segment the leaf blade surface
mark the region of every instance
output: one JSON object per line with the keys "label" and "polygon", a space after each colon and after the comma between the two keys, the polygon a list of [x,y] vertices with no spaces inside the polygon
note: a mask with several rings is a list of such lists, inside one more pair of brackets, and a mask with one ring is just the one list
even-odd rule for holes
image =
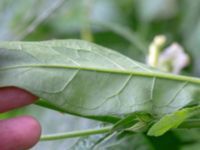
{"label": "leaf blade surface", "polygon": [[181,76],[177,76],[160,72],[128,58],[118,53],[108,49],[88,42],[77,40],[53,40],[55,41],[33,42],[0,42],[0,87],[9,86],[15,86],[23,88],[67,111],[75,114],[79,114],[85,116],[119,116],[137,112],[144,112],[152,114],[155,116],[161,116],[167,113],[173,112],[189,104],[198,101],[200,90],[199,86],[200,80],[196,78],[192,78]]}

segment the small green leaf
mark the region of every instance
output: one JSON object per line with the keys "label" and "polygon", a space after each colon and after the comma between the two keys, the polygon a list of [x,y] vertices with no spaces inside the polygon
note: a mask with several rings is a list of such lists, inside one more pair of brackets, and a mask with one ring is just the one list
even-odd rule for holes
{"label": "small green leaf", "polygon": [[149,122],[150,122],[152,118],[151,118],[149,114],[141,113],[133,113],[135,114],[131,114],[127,116],[119,121],[113,126],[112,130],[115,131],[125,130],[125,129],[129,131],[137,131],[137,129],[143,128],[143,127],[145,123],[145,127],[148,123]]}
{"label": "small green leaf", "polygon": [[200,108],[199,106],[195,106],[197,107],[187,108],[185,108],[183,109],[170,114],[166,115],[163,117],[149,129],[148,134],[148,135],[153,136],[160,136],[164,134],[166,132],[171,129],[176,128],[187,119],[192,116],[199,112]]}
{"label": "small green leaf", "polygon": [[113,131],[117,131],[115,130],[119,131],[130,127],[137,122],[139,121],[135,119],[137,119],[137,117],[135,113],[130,115],[129,115],[126,117],[122,119],[115,124],[112,129]]}

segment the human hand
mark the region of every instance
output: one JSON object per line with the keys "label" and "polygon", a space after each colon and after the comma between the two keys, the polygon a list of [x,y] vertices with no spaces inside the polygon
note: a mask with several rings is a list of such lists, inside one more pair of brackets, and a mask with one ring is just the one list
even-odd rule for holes
{"label": "human hand", "polygon": [[[0,149],[3,150],[26,150],[28,149],[37,143],[40,137],[41,133],[41,129],[40,125],[37,120],[30,116],[20,116],[22,117],[18,117],[4,120],[0,120]],[[0,88],[0,113],[30,104],[37,100],[37,97],[21,89],[13,87],[8,87],[4,88]]]}

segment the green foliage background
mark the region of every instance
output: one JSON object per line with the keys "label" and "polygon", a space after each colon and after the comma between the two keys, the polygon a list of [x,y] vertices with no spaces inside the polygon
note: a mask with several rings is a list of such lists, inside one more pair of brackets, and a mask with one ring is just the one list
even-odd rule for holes
{"label": "green foliage background", "polygon": [[[129,57],[139,61],[144,62],[147,55],[148,45],[156,35],[163,34],[168,38],[168,43],[177,42],[181,44],[191,56],[191,62],[190,66],[183,70],[182,74],[200,77],[200,62],[199,58],[200,52],[200,1],[198,0],[137,0],[47,0],[0,0],[0,40],[14,40],[37,41],[53,39],[73,39],[71,38],[91,40],[96,43],[116,50],[124,54]],[[141,134],[129,134],[124,140],[123,135],[116,135],[107,143],[105,143],[103,149],[116,149],[116,147],[120,150],[124,149],[137,150],[158,150],[162,149],[185,150],[198,150],[200,147],[200,132],[195,128],[190,130],[179,130],[171,131],[163,136],[157,138],[151,137]],[[33,115],[41,122],[43,129],[43,133],[51,133],[68,131],[95,127],[99,123],[90,120],[62,114],[52,111],[44,109],[34,105],[5,114],[1,114],[0,117],[3,118],[19,115],[24,113]],[[32,149],[37,150],[46,149],[50,150],[59,149],[76,149],[73,145],[76,139],[66,140],[50,142],[41,142]],[[82,139],[75,145],[80,145],[79,149],[86,149],[88,139]],[[113,146],[105,146],[112,142]],[[100,137],[89,137],[97,139]]]}

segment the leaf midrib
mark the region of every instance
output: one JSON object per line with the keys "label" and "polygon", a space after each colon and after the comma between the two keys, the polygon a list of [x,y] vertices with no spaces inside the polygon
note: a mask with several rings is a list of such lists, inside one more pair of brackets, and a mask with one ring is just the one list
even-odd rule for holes
{"label": "leaf midrib", "polygon": [[39,64],[35,65],[36,64],[32,65],[23,65],[11,66],[0,68],[0,71],[12,69],[23,68],[53,68],[70,69],[75,69],[89,71],[101,72],[108,73],[124,74],[131,75],[147,77],[154,77],[162,79],[172,80],[181,81],[187,81],[191,83],[198,84],[200,84],[200,79],[195,77],[191,77],[180,75],[175,75],[167,73],[149,72],[136,71],[128,70],[123,70],[100,68],[86,67],[80,66],[76,66],[58,65],[49,65]]}

